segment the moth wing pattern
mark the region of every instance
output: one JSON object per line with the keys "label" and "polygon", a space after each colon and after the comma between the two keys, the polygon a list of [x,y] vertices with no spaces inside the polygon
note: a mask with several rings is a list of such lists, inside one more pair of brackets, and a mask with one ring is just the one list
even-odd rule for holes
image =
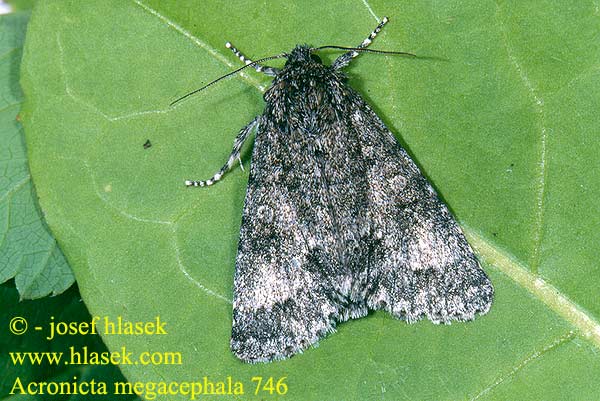
{"label": "moth wing pattern", "polygon": [[[425,317],[436,323],[448,323],[454,320],[469,320],[490,308],[494,289],[477,261],[461,230],[435,191],[397,140],[359,95],[344,85],[348,98],[344,114],[351,118],[334,117],[326,127],[303,124],[301,128],[282,132],[276,124],[263,117],[257,132],[241,227],[236,269],[231,348],[240,359],[251,362],[261,362],[285,358],[300,352],[334,330],[336,323],[366,315],[369,309],[382,309],[411,323]],[[303,156],[295,159],[289,157],[290,153]]]}
{"label": "moth wing pattern", "polygon": [[320,261],[309,248],[309,242],[315,239],[308,229],[310,224],[297,215],[300,206],[288,183],[295,178],[282,173],[282,158],[287,152],[277,133],[264,128],[265,124],[260,122],[256,137],[240,232],[235,277],[231,349],[240,359],[250,362],[265,362],[289,357],[307,348],[334,329],[332,317],[338,308],[328,295],[327,281],[318,265]]}
{"label": "moth wing pattern", "polygon": [[425,317],[435,323],[449,323],[453,320],[472,320],[477,313],[486,313],[491,305],[494,291],[491,283],[480,265],[460,228],[433,188],[410,157],[379,118],[357,94],[353,108],[352,121],[353,129],[360,133],[364,159],[368,165],[369,196],[368,219],[373,225],[373,240],[375,244],[371,258],[371,276],[375,284],[368,295],[368,305],[370,309],[383,309],[397,317],[412,322]]}

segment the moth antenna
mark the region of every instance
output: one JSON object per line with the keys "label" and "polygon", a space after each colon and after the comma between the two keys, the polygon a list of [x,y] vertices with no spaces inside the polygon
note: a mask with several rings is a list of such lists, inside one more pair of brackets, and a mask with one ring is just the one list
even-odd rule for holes
{"label": "moth antenna", "polygon": [[181,101],[197,93],[202,91],[207,88],[222,80],[238,73],[244,69],[248,67],[255,67],[253,66],[262,62],[274,59],[289,57],[287,53],[281,53],[281,54],[273,56],[266,57],[249,63],[243,66],[212,81],[200,88],[186,94],[182,96],[169,104],[172,106]]}
{"label": "moth antenna", "polygon": [[[276,76],[280,69],[274,67],[264,66],[261,64],[257,63],[253,65],[255,70],[269,76]],[[226,42],[225,46],[233,52],[243,63],[248,64],[252,64],[254,60],[252,60],[245,56],[245,55],[229,42]]]}
{"label": "moth antenna", "polygon": [[374,30],[370,33],[368,37],[361,42],[358,46],[353,48],[340,46],[324,46],[314,49],[316,50],[329,48],[338,49],[349,50],[349,51],[336,59],[332,65],[333,69],[340,69],[348,65],[351,60],[356,57],[362,52],[368,52],[388,54],[396,54],[409,55],[415,57],[417,56],[413,54],[404,52],[393,52],[370,50],[365,48],[370,45],[382,29],[385,24],[389,21],[389,17],[384,17]]}
{"label": "moth antenna", "polygon": [[[357,47],[349,47],[330,45],[326,45],[328,46],[323,46],[312,49],[313,50],[331,49],[346,50],[359,53],[360,52],[365,52],[383,54],[400,55],[404,55],[413,57],[417,57],[417,55],[409,52],[393,51],[389,51],[373,49],[369,49]],[[340,56],[340,58],[342,57],[344,56]],[[346,53],[349,54],[351,53]]]}

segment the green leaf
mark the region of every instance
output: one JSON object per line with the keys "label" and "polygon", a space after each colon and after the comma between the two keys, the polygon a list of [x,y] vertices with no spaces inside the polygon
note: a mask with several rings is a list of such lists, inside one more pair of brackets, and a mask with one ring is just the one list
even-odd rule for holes
{"label": "green leaf", "polygon": [[3,95],[0,100],[0,169],[0,284],[14,277],[17,287],[22,298],[31,299],[62,292],[74,283],[73,274],[58,246],[44,223],[30,178],[21,124],[17,120],[17,114],[22,101],[22,94],[18,84],[19,76],[19,68],[28,17],[28,13],[19,13],[0,17],[0,91]]}
{"label": "green leaf", "polygon": [[36,2],[36,0],[6,0],[8,1],[4,1],[9,4],[16,10],[22,10],[20,11],[27,10],[31,10]]}
{"label": "green leaf", "polygon": [[[598,10],[593,2],[415,2],[382,1],[328,2],[233,2],[225,10],[220,2],[135,1],[129,2],[45,2],[37,5],[29,29],[22,79],[27,98],[24,115],[31,169],[47,220],[72,265],[85,300],[93,314],[136,321],[160,319],[167,322],[168,336],[104,336],[111,350],[125,345],[134,353],[153,350],[182,352],[183,365],[122,366],[127,377],[134,382],[225,380],[229,376],[244,383],[247,398],[269,398],[264,392],[255,397],[252,376],[287,377],[287,400],[435,399],[595,399],[600,392],[600,338],[597,261],[600,179],[597,111],[600,89]],[[285,361],[251,366],[240,362],[229,351],[234,263],[247,174],[236,167],[218,185],[204,190],[186,190],[183,179],[209,177],[225,162],[237,131],[261,111],[268,78],[251,71],[221,83],[171,109],[169,102],[241,65],[223,45],[227,39],[253,58],[277,54],[299,43],[357,45],[385,14],[391,21],[374,43],[373,48],[408,51],[423,56],[419,59],[363,54],[348,69],[351,84],[360,91],[403,142],[450,206],[485,264],[497,291],[490,313],[471,322],[438,327],[426,321],[410,325],[379,312],[338,326],[338,332],[321,341],[319,347]],[[248,166],[250,153],[246,150],[243,160]],[[143,149],[148,138],[154,146]]]}
{"label": "green leaf", "polygon": [[[29,363],[26,356],[23,363],[13,363],[13,357],[18,361],[17,353],[33,352],[63,354],[60,360],[65,361],[70,355],[70,346],[79,352],[86,346],[90,355],[94,352],[108,352],[98,335],[56,336],[50,342],[45,338],[50,335],[49,322],[90,322],[91,318],[85,307],[75,285],[59,296],[33,300],[22,301],[12,282],[0,284],[0,302],[3,307],[0,311],[0,319],[5,328],[0,336],[0,347],[3,351],[0,355],[0,366],[2,366],[2,374],[0,380],[0,400],[33,399],[41,399],[19,394],[17,390],[12,396],[10,394],[18,378],[25,388],[31,382],[89,382],[94,378],[96,382],[103,381],[109,383],[125,380],[116,366],[70,365],[61,363],[53,365],[48,362],[36,364]],[[27,320],[28,331],[21,335],[11,335],[8,330],[9,322],[15,317],[22,317]],[[77,395],[67,396],[53,396],[51,399],[77,401],[82,399]],[[105,397],[87,395],[84,400],[105,400]],[[130,396],[113,397],[110,399],[128,400],[137,399]],[[43,327],[42,331],[33,330],[35,326]]]}

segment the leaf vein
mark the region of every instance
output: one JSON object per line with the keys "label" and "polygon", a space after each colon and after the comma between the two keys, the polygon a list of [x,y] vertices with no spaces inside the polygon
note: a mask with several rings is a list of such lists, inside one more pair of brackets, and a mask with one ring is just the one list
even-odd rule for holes
{"label": "leaf vein", "polygon": [[[236,66],[232,63],[216,49],[188,31],[181,26],[139,0],[134,0],[132,1],[150,14],[156,17],[168,26],[181,34],[199,47],[206,51],[214,58],[230,68],[234,68]],[[267,89],[263,86],[255,79],[254,79],[241,71],[240,76],[253,86],[257,88],[259,91],[263,92]]]}
{"label": "leaf vein", "polygon": [[541,301],[548,307],[576,328],[582,335],[593,343],[596,347],[600,348],[600,324],[585,310],[562,293],[555,287],[536,274],[530,271],[522,264],[490,242],[477,232],[463,225],[463,229],[470,243],[485,262],[496,267],[515,282]]}
{"label": "leaf vein", "polygon": [[146,110],[128,113],[120,115],[112,116],[106,113],[99,108],[79,96],[73,89],[70,84],[69,76],[65,64],[65,52],[60,33],[61,32],[57,32],[56,39],[59,52],[59,64],[62,78],[64,82],[65,92],[69,98],[86,108],[87,108],[98,114],[108,121],[112,122],[120,120],[127,119],[143,115],[152,114],[162,114],[170,112],[170,109],[164,109]]}
{"label": "leaf vein", "polygon": [[[114,205],[100,193],[95,177],[87,161],[83,159],[68,157],[62,157],[63,160],[74,160],[82,163],[86,171],[90,178],[91,183],[96,196],[108,206],[119,214],[129,219],[140,222],[146,223],[163,224],[172,227],[172,233],[175,239],[176,238],[176,225],[173,221],[169,221],[153,219],[148,219],[139,217],[120,209]],[[210,295],[220,299],[228,303],[232,303],[232,301],[226,297],[208,288],[190,274],[181,259],[180,250],[177,244],[176,240],[173,240],[173,245],[176,255],[176,261],[179,269],[184,275],[190,281],[199,288]]]}
{"label": "leaf vein", "polygon": [[510,43],[504,22],[501,20],[500,15],[502,11],[498,2],[496,0],[496,18],[501,30],[503,39],[502,42],[510,62],[512,64],[519,76],[521,81],[527,90],[532,100],[535,112],[538,116],[538,123],[540,131],[540,150],[538,166],[538,173],[536,193],[536,206],[534,219],[533,236],[533,249],[530,261],[531,270],[535,273],[538,271],[541,257],[541,244],[543,240],[543,230],[545,203],[545,199],[547,176],[547,135],[544,105],[544,100],[538,94],[538,92],[529,78],[518,60]]}
{"label": "leaf vein", "polygon": [[10,198],[16,192],[20,189],[30,180],[30,177],[29,172],[23,179],[16,183],[15,184],[12,188],[5,193],[4,196],[0,197],[0,203],[1,203]]}
{"label": "leaf vein", "polygon": [[369,4],[367,0],[362,0],[362,2],[369,12],[373,17],[376,21],[379,21],[379,19]]}
{"label": "leaf vein", "polygon": [[0,55],[0,61],[2,61],[7,58],[9,58],[12,54],[13,53],[18,51],[22,49],[22,47],[15,47]]}
{"label": "leaf vein", "polygon": [[[37,252],[33,254],[39,254],[43,255],[43,262],[36,264],[36,270],[34,270],[33,274],[29,276],[25,286],[19,289],[21,297],[31,297],[31,290],[34,286],[39,287],[38,279],[43,276],[43,275],[50,266],[53,249],[56,244],[56,240],[52,237],[53,243],[50,249]],[[49,281],[47,276],[45,281]],[[31,272],[32,268],[27,271]]]}
{"label": "leaf vein", "polygon": [[232,304],[233,302],[232,300],[212,290],[204,285],[198,280],[193,277],[188,271],[183,262],[180,253],[180,249],[177,243],[177,235],[176,231],[177,227],[173,225],[172,233],[173,237],[173,248],[175,252],[177,264],[179,269],[187,279],[191,281],[193,284],[208,294],[224,301],[227,303]]}
{"label": "leaf vein", "polygon": [[543,356],[548,352],[557,348],[560,346],[569,342],[575,337],[575,333],[573,331],[569,331],[556,339],[551,343],[547,345],[540,350],[536,351],[518,364],[513,367],[509,372],[504,375],[499,377],[496,381],[479,392],[475,397],[471,398],[471,401],[475,401],[488,393],[514,376],[527,365],[535,361]]}
{"label": "leaf vein", "polygon": [[0,107],[0,112],[3,112],[11,108],[16,106],[20,106],[22,103],[23,102],[19,101],[16,103],[12,103],[8,104],[5,106],[1,108]]}
{"label": "leaf vein", "polygon": [[552,98],[556,98],[562,94],[566,90],[570,89],[573,84],[581,80],[591,78],[600,70],[600,65],[597,65],[590,68],[577,74],[565,84],[560,87],[552,94]]}
{"label": "leaf vein", "polygon": [[139,222],[148,223],[168,225],[172,225],[174,223],[168,220],[152,219],[145,218],[139,217],[124,210],[118,207],[113,204],[100,192],[98,188],[98,184],[90,166],[86,160],[77,158],[69,157],[62,157],[59,159],[66,160],[72,160],[77,161],[83,164],[88,175],[95,194],[100,200],[117,213],[126,218],[132,220]]}

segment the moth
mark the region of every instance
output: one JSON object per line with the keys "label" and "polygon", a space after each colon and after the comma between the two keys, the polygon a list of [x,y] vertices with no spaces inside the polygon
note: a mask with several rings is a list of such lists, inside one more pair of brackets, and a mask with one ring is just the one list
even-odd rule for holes
{"label": "moth", "polygon": [[[248,59],[228,42],[228,46],[246,65],[183,97],[188,96],[248,66],[274,78],[264,96],[265,110],[238,133],[229,160],[213,177],[205,181],[186,180],[186,186],[209,186],[218,181],[240,156],[242,146],[252,131],[256,132],[240,232],[235,277],[231,350],[241,360],[252,363],[284,359],[303,351],[335,329],[337,323],[364,316],[371,310],[385,310],[397,318],[413,323],[425,317],[435,323],[470,320],[490,309],[494,292],[493,287],[456,222],[433,188],[390,131],[359,94],[350,87],[342,70],[362,52],[396,53],[366,49],[389,19],[385,18],[357,48],[334,46],[313,47],[298,44],[291,52],[254,61]],[[345,50],[331,65],[324,65],[316,53],[325,48]],[[287,59],[283,68],[268,67],[260,63],[275,58]]]}

